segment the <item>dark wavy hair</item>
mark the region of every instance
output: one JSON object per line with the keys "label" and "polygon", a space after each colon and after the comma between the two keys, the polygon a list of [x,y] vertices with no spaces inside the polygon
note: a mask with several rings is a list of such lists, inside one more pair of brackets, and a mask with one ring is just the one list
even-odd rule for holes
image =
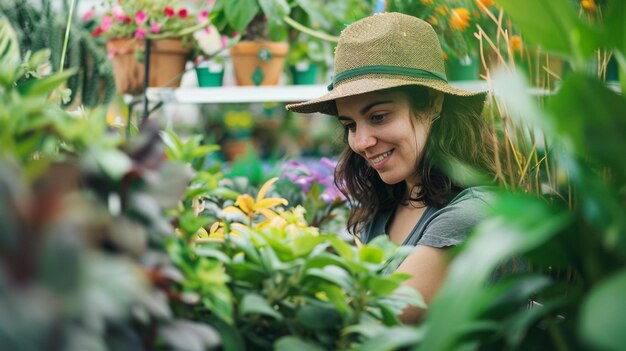
{"label": "dark wavy hair", "polygon": [[[383,182],[376,171],[371,168],[366,160],[351,149],[347,144],[348,129],[344,131],[345,148],[341,154],[335,171],[335,184],[349,200],[350,210],[348,218],[348,231],[355,236],[368,225],[379,211],[391,210],[400,203],[405,203],[410,200],[422,202],[428,206],[444,207],[464,188],[461,184],[457,184],[443,169],[450,169],[444,165],[451,161],[462,164],[491,177],[495,175],[494,147],[491,130],[481,114],[485,94],[471,97],[461,97],[445,94],[440,118],[433,122],[420,162],[415,167],[421,175],[421,184],[411,194],[411,198],[407,199],[405,182],[389,185]],[[419,116],[418,112],[430,107],[428,88],[417,86],[406,86],[387,90],[386,92],[400,91],[408,96],[413,116]]]}

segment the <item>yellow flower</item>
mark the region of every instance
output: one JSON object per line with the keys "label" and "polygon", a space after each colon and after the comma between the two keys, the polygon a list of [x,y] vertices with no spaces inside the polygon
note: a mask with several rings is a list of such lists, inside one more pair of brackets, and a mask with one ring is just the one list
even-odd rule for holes
{"label": "yellow flower", "polygon": [[475,0],[475,1],[479,6],[479,8],[483,9],[482,8],[481,4],[486,8],[492,5],[493,4],[493,0]]}
{"label": "yellow flower", "polygon": [[448,12],[448,9],[444,6],[437,6],[435,9],[439,14],[444,15]]}
{"label": "yellow flower", "polygon": [[235,202],[235,206],[229,206],[222,211],[225,213],[240,213],[247,217],[251,224],[258,213],[270,220],[277,215],[273,208],[280,205],[286,206],[288,204],[287,200],[280,198],[265,198],[266,193],[273,183],[277,181],[279,177],[275,177],[270,179],[262,186],[257,195],[256,200],[247,194],[240,195]]}
{"label": "yellow flower", "polygon": [[512,35],[510,39],[510,46],[512,51],[515,52],[519,52],[522,50],[523,44],[521,37],[518,35]]}
{"label": "yellow flower", "polygon": [[582,0],[580,3],[583,8],[587,11],[591,12],[595,11],[596,7],[595,1],[593,0]]}
{"label": "yellow flower", "polygon": [[436,17],[434,16],[430,16],[427,18],[427,22],[434,26],[436,26],[438,23],[438,21]]}
{"label": "yellow flower", "polygon": [[433,3],[433,0],[421,0],[421,3],[425,5],[429,5]]}
{"label": "yellow flower", "polygon": [[460,8],[453,8],[450,17],[450,26],[463,32],[469,25],[470,15],[469,11],[465,8],[460,7]]}

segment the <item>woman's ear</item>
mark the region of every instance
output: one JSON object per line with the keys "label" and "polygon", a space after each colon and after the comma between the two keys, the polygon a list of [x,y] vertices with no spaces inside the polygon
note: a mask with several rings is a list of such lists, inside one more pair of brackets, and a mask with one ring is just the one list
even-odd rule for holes
{"label": "woman's ear", "polygon": [[444,93],[441,92],[433,89],[429,89],[430,115],[431,113],[430,117],[433,118],[441,114],[444,98]]}

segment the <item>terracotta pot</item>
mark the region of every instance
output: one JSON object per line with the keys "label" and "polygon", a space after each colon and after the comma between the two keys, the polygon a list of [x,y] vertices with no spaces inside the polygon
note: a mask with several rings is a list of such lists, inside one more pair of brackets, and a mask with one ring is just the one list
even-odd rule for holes
{"label": "terracotta pot", "polygon": [[253,85],[277,85],[285,65],[285,57],[288,51],[289,47],[287,43],[280,42],[260,41],[241,41],[233,46],[230,51],[236,80],[238,85],[248,86]]}
{"label": "terracotta pot", "polygon": [[245,156],[246,152],[250,149],[257,153],[258,144],[255,140],[251,139],[232,139],[224,142],[223,147],[223,151],[227,161],[231,162],[241,157]]}
{"label": "terracotta pot", "polygon": [[[144,77],[144,64],[136,60],[136,52],[143,56],[146,41],[128,38],[116,38],[107,40],[107,51],[114,55],[112,59],[116,88],[119,93],[138,94],[143,91]],[[180,87],[180,79],[185,69],[185,64],[189,56],[190,48],[183,46],[181,39],[162,39],[152,41],[150,57],[149,87]]]}

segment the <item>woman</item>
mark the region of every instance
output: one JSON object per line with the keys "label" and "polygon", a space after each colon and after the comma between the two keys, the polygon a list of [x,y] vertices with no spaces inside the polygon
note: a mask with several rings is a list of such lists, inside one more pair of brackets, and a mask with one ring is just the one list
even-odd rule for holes
{"label": "woman", "polygon": [[[305,113],[320,112],[336,116],[345,128],[346,147],[335,170],[336,183],[350,200],[352,205],[347,228],[363,242],[368,242],[378,235],[386,235],[397,244],[415,245],[419,248],[401,263],[396,270],[413,276],[406,283],[417,289],[428,304],[445,278],[447,268],[446,253],[449,248],[462,242],[472,228],[484,215],[484,209],[489,201],[488,191],[482,187],[466,188],[454,180],[454,165],[468,166],[490,177],[494,174],[492,140],[487,126],[481,115],[486,93],[461,90],[448,85],[445,76],[443,55],[436,34],[429,24],[415,17],[396,13],[374,15],[353,23],[342,32],[335,53],[334,78],[328,93],[319,98],[286,106],[289,110]],[[400,318],[406,322],[417,322],[424,311],[417,308],[407,308]]]}

